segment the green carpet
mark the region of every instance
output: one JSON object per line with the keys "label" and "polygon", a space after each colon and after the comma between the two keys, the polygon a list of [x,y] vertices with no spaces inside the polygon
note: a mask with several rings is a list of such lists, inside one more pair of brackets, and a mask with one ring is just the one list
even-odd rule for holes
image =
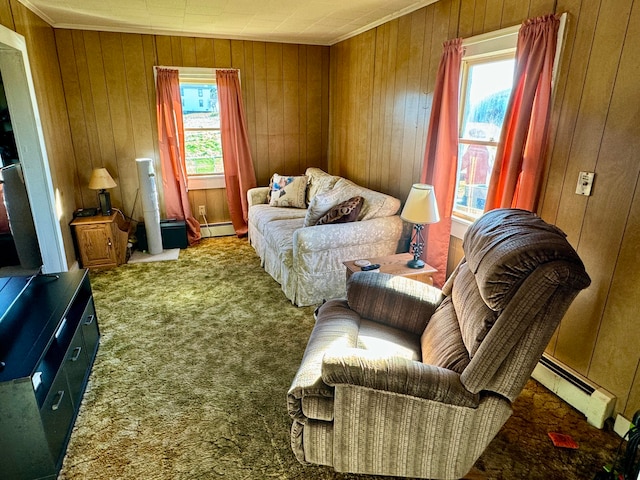
{"label": "green carpet", "polygon": [[[199,245],[181,251],[178,261],[130,264],[113,269],[90,273],[102,337],[101,344],[59,479],[326,479],[383,478],[337,474],[329,467],[301,466],[291,453],[289,437],[290,422],[286,409],[286,392],[295,373],[313,325],[313,307],[295,308],[284,296],[276,282],[260,268],[259,260],[245,239],[228,237],[203,240]],[[478,462],[473,478],[510,479],[588,479],[613,456],[618,440],[614,434],[589,427],[583,418],[532,380],[516,403],[514,415]],[[578,450],[555,449],[546,434],[550,431],[572,434],[581,446]]]}

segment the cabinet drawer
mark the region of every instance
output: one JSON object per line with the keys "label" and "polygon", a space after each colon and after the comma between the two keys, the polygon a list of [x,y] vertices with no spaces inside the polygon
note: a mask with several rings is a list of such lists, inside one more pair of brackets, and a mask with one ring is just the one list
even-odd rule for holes
{"label": "cabinet drawer", "polygon": [[98,348],[99,339],[100,335],[98,326],[93,298],[90,298],[86,306],[81,319],[80,324],[82,328],[86,352],[90,362],[91,364]]}
{"label": "cabinet drawer", "polygon": [[65,357],[64,370],[66,371],[71,399],[76,409],[79,408],[80,403],[84,389],[85,382],[85,378],[88,374],[88,368],[89,362],[82,334],[83,330],[78,328]]}
{"label": "cabinet drawer", "polygon": [[59,466],[62,459],[62,454],[70,431],[71,425],[74,415],[74,411],[65,373],[63,368],[56,377],[40,411],[43,427],[52,457],[55,463]]}

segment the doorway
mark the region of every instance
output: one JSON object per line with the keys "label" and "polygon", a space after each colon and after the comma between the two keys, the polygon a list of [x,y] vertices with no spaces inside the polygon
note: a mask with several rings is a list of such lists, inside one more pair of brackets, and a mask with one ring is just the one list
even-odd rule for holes
{"label": "doorway", "polygon": [[53,187],[40,120],[24,37],[4,26],[0,26],[0,70],[4,85],[18,155],[21,164],[39,247],[42,257],[42,273],[64,272],[68,269],[59,219],[56,211]]}

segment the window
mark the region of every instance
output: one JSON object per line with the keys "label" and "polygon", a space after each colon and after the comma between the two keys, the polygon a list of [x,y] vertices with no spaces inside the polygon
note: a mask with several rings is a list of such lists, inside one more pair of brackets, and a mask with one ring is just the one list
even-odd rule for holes
{"label": "window", "polygon": [[520,25],[462,40],[464,51],[461,68],[459,112],[458,161],[453,218],[458,221],[452,224],[452,234],[461,238],[469,223],[483,214],[487,190],[508,101],[512,89],[517,38]]}
{"label": "window", "polygon": [[220,175],[224,173],[222,158],[218,97],[214,74],[210,69],[196,69],[208,71],[211,73],[200,73],[180,69],[180,83],[182,100],[185,138],[185,159],[188,176],[213,175]]}
{"label": "window", "polygon": [[499,55],[487,56],[475,60],[462,59],[461,80],[457,178],[454,211],[458,215],[471,220],[479,217],[484,211],[487,190],[509,98],[512,90],[515,61],[513,52]]}

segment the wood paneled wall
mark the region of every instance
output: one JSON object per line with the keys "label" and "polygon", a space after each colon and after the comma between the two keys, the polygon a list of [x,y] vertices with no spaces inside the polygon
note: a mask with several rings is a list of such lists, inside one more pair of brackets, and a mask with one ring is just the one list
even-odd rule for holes
{"label": "wood paneled wall", "polygon": [[[239,69],[254,165],[259,185],[266,185],[274,172],[289,174],[301,174],[309,166],[327,167],[326,147],[328,140],[328,91],[329,48],[325,47],[201,38],[143,35],[55,29],[55,37],[69,113],[74,148],[76,153],[77,193],[76,203],[80,206],[95,205],[95,193],[86,187],[92,168],[104,166],[111,172],[119,186],[112,190],[112,202],[135,219],[142,219],[140,200],[136,200],[138,185],[135,157],[149,157],[155,159],[156,170],[160,171],[157,141],[153,65]],[[229,221],[225,189],[191,190],[189,196],[194,216],[198,219],[197,205],[206,205],[208,223]]]}
{"label": "wood paneled wall", "polygon": [[[435,76],[445,40],[475,35],[521,23],[525,19],[548,13],[569,13],[566,39],[556,86],[548,164],[539,210],[540,216],[562,228],[584,261],[593,283],[577,297],[549,346],[547,352],[619,397],[616,409],[630,417],[640,408],[640,320],[635,312],[640,299],[640,191],[637,184],[640,179],[640,90],[637,86],[640,65],[634,57],[640,46],[640,3],[627,0],[442,0],[331,47],[331,136],[329,146],[329,171],[404,199],[412,183],[418,181],[424,153]],[[596,177],[592,196],[586,197],[574,194],[579,171],[595,171]],[[453,240],[452,258],[460,258],[460,241]]]}

